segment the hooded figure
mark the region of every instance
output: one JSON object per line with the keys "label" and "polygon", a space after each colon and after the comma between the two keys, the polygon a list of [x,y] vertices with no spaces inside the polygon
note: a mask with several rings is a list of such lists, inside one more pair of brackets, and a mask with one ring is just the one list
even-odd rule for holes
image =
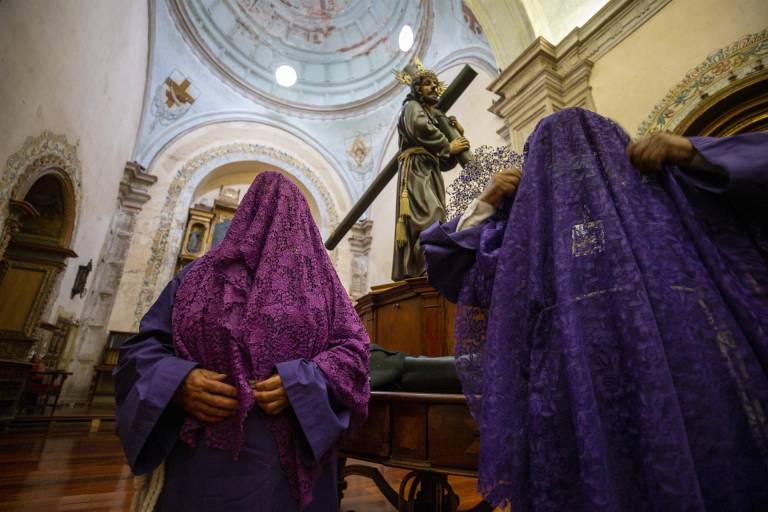
{"label": "hooded figure", "polygon": [[689,170],[673,167],[658,176],[640,176],[625,154],[629,137],[613,122],[585,110],[567,109],[542,120],[527,142],[523,176],[513,201],[509,198],[494,216],[472,228],[455,232],[456,219],[423,232],[430,283],[459,304],[456,326],[457,370],[480,430],[479,491],[494,506],[511,505],[512,511],[759,510],[768,504],[768,240],[768,199],[731,196],[747,191],[767,191],[768,134],[750,134],[723,139],[691,138],[702,157],[728,174],[723,185],[706,184]]}
{"label": "hooded figure", "polygon": [[[156,500],[158,510],[227,510],[324,511],[337,509],[335,443],[344,430],[365,420],[369,395],[368,372],[368,336],[333,268],[301,191],[286,178],[275,173],[259,174],[240,205],[223,242],[186,268],[168,285],[141,322],[139,334],[123,345],[115,374],[117,405],[117,429],[133,472],[140,475],[153,471],[149,484],[137,493],[148,511]],[[188,375],[195,368],[203,369],[229,391],[237,409],[217,421],[201,421],[205,414],[194,415],[177,403]],[[259,383],[275,381],[277,374],[287,401],[282,408],[262,410],[256,402]]]}

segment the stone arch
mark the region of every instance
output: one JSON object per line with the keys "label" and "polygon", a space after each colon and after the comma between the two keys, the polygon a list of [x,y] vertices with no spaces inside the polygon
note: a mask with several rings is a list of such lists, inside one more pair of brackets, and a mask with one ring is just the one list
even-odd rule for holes
{"label": "stone arch", "polygon": [[7,159],[5,171],[0,179],[0,223],[3,227],[3,237],[0,241],[0,257],[4,252],[11,232],[8,225],[11,200],[21,201],[37,181],[45,176],[52,176],[57,180],[62,192],[64,203],[64,228],[59,239],[60,246],[69,248],[73,240],[76,230],[82,196],[81,183],[81,166],[77,153],[77,146],[69,144],[64,135],[56,135],[46,130],[36,137],[28,137],[22,147]]}
{"label": "stone arch", "polygon": [[[257,162],[282,171],[308,192],[317,207],[321,234],[325,236],[331,233],[338,223],[342,212],[349,208],[352,202],[345,183],[332,164],[311,144],[283,130],[261,124],[245,122],[233,122],[214,125],[205,125],[166,146],[163,152],[155,157],[148,172],[158,177],[153,196],[141,211],[137,220],[137,229],[142,232],[135,236],[128,251],[127,265],[110,324],[111,328],[128,329],[135,327],[162,287],[171,277],[175,267],[187,214],[195,192],[205,178],[218,168],[229,163],[246,161]],[[334,262],[345,268],[348,249],[343,248],[330,254]]]}

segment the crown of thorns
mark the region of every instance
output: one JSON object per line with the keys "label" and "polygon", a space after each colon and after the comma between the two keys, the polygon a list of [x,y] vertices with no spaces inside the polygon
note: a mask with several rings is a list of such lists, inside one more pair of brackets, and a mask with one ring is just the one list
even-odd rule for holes
{"label": "crown of thorns", "polygon": [[432,71],[425,68],[419,58],[415,57],[412,63],[407,66],[402,70],[395,70],[394,73],[397,81],[404,85],[410,86],[415,80],[426,77],[432,78],[437,85],[437,93],[440,97],[446,89],[446,84],[438,79],[437,75]]}

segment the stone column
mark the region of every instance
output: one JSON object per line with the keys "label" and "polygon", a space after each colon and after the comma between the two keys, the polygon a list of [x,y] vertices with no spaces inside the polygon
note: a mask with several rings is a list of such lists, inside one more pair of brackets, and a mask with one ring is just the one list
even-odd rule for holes
{"label": "stone column", "polygon": [[81,326],[68,368],[73,374],[67,381],[62,397],[63,402],[83,403],[87,401],[93,373],[93,365],[100,363],[107,336],[107,324],[110,318],[125,264],[125,260],[133,233],[137,215],[150,197],[148,190],[158,177],[146,173],[142,167],[134,162],[127,162],[125,167],[118,194],[118,207],[112,218],[91,283],[80,321]]}
{"label": "stone column", "polygon": [[368,292],[368,278],[369,256],[372,240],[372,232],[373,221],[369,219],[356,222],[350,229],[350,235],[348,239],[351,249],[352,278],[350,288],[350,295],[354,301]]}

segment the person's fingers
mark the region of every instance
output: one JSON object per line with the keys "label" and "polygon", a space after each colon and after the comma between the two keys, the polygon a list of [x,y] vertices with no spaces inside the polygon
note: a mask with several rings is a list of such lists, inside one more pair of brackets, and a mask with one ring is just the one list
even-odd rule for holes
{"label": "person's fingers", "polygon": [[205,414],[212,417],[219,417],[223,418],[228,417],[233,415],[237,412],[233,410],[224,409],[216,407],[204,402],[201,402],[197,404],[196,410]]}
{"label": "person's fingers", "polygon": [[238,411],[239,407],[239,403],[238,400],[220,395],[203,392],[200,397],[201,401],[211,406],[224,410]]}
{"label": "person's fingers", "polygon": [[638,156],[639,156],[640,142],[632,142],[627,148],[627,156],[629,157],[630,161],[634,167],[639,168]]}
{"label": "person's fingers", "polygon": [[201,422],[210,424],[217,423],[223,420],[225,418],[216,416],[209,415],[201,411],[195,411],[191,414]]}
{"label": "person's fingers", "polygon": [[648,150],[646,157],[646,167],[652,171],[652,172],[657,173],[662,170],[662,166],[666,156],[666,147],[662,144],[657,144]]}
{"label": "person's fingers", "polygon": [[654,141],[649,139],[642,147],[638,148],[638,153],[636,157],[637,166],[642,172],[649,173],[655,172],[651,163],[652,156],[654,153],[657,145]]}
{"label": "person's fingers", "polygon": [[202,383],[202,389],[212,394],[227,396],[235,398],[237,397],[237,391],[235,387],[231,385],[215,380],[209,379],[205,379]]}
{"label": "person's fingers", "polygon": [[499,174],[500,179],[506,182],[519,182],[522,176],[518,173],[513,173],[509,173]]}
{"label": "person's fingers", "polygon": [[650,170],[647,166],[648,156],[653,149],[658,143],[658,138],[655,134],[638,141],[633,142],[628,147],[627,151],[633,165],[641,171],[647,172]]}
{"label": "person's fingers", "polygon": [[285,393],[283,389],[279,387],[279,389],[261,392],[255,390],[253,394],[255,401],[264,403],[267,402],[271,402],[285,397]]}
{"label": "person's fingers", "polygon": [[282,387],[282,383],[281,378],[279,374],[275,374],[269,378],[256,383],[254,389],[254,390],[259,391],[267,391],[280,388]]}
{"label": "person's fingers", "polygon": [[497,182],[501,186],[505,188],[513,187],[517,187],[520,181],[520,177],[512,174],[506,174],[508,175],[499,176]]}
{"label": "person's fingers", "polygon": [[637,146],[637,141],[631,141],[627,146],[625,149],[626,154],[630,159],[631,160]]}
{"label": "person's fingers", "polygon": [[201,369],[201,372],[203,376],[209,379],[210,379],[222,382],[226,379],[227,375],[222,373],[220,373],[210,370]]}
{"label": "person's fingers", "polygon": [[273,415],[277,414],[283,411],[287,406],[289,402],[285,399],[281,399],[283,400],[278,400],[267,403],[259,404],[263,411],[268,414]]}

